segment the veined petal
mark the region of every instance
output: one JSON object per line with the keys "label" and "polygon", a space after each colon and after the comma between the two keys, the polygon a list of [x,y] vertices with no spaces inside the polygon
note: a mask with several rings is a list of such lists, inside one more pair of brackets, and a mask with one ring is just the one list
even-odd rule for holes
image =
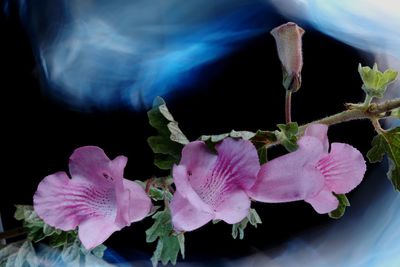
{"label": "veined petal", "polygon": [[112,188],[104,188],[98,187],[90,183],[86,183],[79,180],[72,180],[64,173],[60,172],[46,177],[41,181],[34,196],[34,208],[40,218],[41,218],[48,224],[52,226],[66,231],[74,229],[82,222],[95,217],[108,218],[114,219],[116,215],[116,203],[115,190]]}
{"label": "veined petal", "polygon": [[204,180],[208,173],[213,167],[217,159],[217,155],[212,153],[204,142],[200,141],[189,142],[184,148],[183,147],[181,160],[179,164],[181,166],[185,166],[190,173],[190,183],[195,189],[203,184]]}
{"label": "veined petal", "polygon": [[[179,192],[180,196],[186,199],[194,206],[198,209],[211,213],[212,211],[211,206],[204,202],[198,194],[193,188],[191,184],[189,179],[191,178],[192,172],[188,171],[186,167],[182,165],[175,166],[173,168],[173,177],[177,192]],[[197,179],[202,179],[202,177],[198,177]]]}
{"label": "veined petal", "polygon": [[321,159],[318,164],[318,168],[324,176],[326,180],[326,184],[330,190],[338,194],[344,194],[349,192],[357,186],[362,180],[366,170],[366,166],[365,161],[361,153],[356,149],[348,144],[338,143],[332,143],[330,153]]}
{"label": "veined petal", "polygon": [[254,184],[257,174],[260,168],[259,160],[256,149],[250,141],[246,140],[238,139],[227,138],[215,147],[218,153],[218,164],[223,165],[214,167],[217,168],[219,167],[224,169],[225,174],[230,176],[228,180],[236,183],[242,186],[243,188],[248,189]]}
{"label": "veined petal", "polygon": [[247,194],[241,190],[237,190],[239,191],[231,192],[216,208],[215,215],[215,219],[219,219],[224,221],[230,224],[234,224],[241,221],[248,215],[251,203],[251,202]]}
{"label": "veined petal", "polygon": [[203,202],[206,203],[214,212],[220,204],[233,193],[239,190],[244,190],[250,188],[254,183],[260,166],[256,150],[250,141],[240,140],[236,140],[231,138],[227,138],[215,147],[218,153],[215,163],[201,179],[202,183],[198,182],[195,184],[190,180],[194,190]]}
{"label": "veined petal", "polygon": [[188,200],[181,196],[179,192],[176,191],[170,204],[171,213],[172,217],[172,222],[175,230],[180,231],[191,231],[199,228],[207,223],[213,219],[214,219],[214,214],[203,210],[194,205]]}
{"label": "veined petal", "polygon": [[[260,166],[258,156],[255,148],[250,141],[225,138],[220,144],[216,145],[217,155],[211,153],[206,145],[202,142],[193,142],[186,145],[182,154],[182,159],[179,165],[173,167],[173,176],[177,191],[174,196],[174,209],[170,209],[177,229],[189,231],[198,228],[217,216],[229,223],[235,223],[243,219],[248,213],[250,205],[250,200],[244,190],[250,188],[254,183]],[[176,207],[183,206],[182,211]],[[198,222],[191,220],[200,220]]]}
{"label": "veined petal", "polygon": [[146,217],[150,211],[152,204],[150,199],[147,195],[142,187],[135,182],[123,178],[123,184],[126,189],[129,190],[130,195],[129,200],[129,212],[127,212],[129,215],[129,222],[134,222],[139,221]]}
{"label": "veined petal", "polygon": [[79,225],[78,234],[80,240],[86,249],[91,249],[101,244],[110,237],[112,233],[121,229],[111,218],[94,217],[87,220],[83,222]]}
{"label": "veined petal", "polygon": [[328,213],[334,210],[338,207],[339,203],[338,199],[335,197],[329,189],[325,187],[324,189],[319,192],[319,194],[312,198],[306,199],[304,200],[307,202],[312,205],[312,206],[318,213],[323,214]]}
{"label": "veined petal", "polygon": [[302,200],[314,197],[324,186],[324,177],[316,167],[316,163],[323,152],[323,145],[316,137],[305,136],[298,142],[299,146],[298,150],[277,158],[262,165],[255,184],[248,192],[249,196],[258,201],[274,203],[275,202],[285,202]]}
{"label": "veined petal", "polygon": [[93,146],[87,146],[78,148],[74,151],[70,158],[69,168],[72,179],[78,179],[94,183],[98,185],[104,186],[113,187],[116,180],[122,180],[123,175],[123,171],[127,161],[126,157],[122,156],[117,157],[114,161],[110,160],[101,148]]}
{"label": "veined petal", "polygon": [[307,127],[305,131],[304,136],[312,136],[318,139],[322,142],[323,145],[323,149],[325,153],[328,153],[329,147],[329,143],[327,134],[328,128],[328,126],[323,124],[311,124],[311,125]]}

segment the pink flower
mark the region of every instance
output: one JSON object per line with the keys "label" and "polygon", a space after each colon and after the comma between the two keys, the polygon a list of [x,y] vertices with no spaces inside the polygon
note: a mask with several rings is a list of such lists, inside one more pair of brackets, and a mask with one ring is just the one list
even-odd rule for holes
{"label": "pink flower", "polygon": [[278,53],[279,58],[281,62],[286,73],[284,75],[284,85],[287,90],[292,90],[296,91],[300,88],[301,80],[301,72],[303,64],[302,47],[302,35],[304,34],[304,30],[296,24],[292,22],[289,22],[273,29],[271,33],[275,39],[277,47]]}
{"label": "pink flower", "polygon": [[179,164],[174,166],[173,171],[173,176],[176,187],[176,191],[174,195],[170,206],[172,215],[172,221],[175,229],[179,231],[192,231],[215,219],[219,219],[231,224],[239,222],[248,215],[251,202],[246,192],[253,184],[260,167],[257,153],[253,144],[249,141],[226,138],[220,144],[216,145],[217,154],[212,153],[204,142],[200,141],[191,142],[185,146],[182,152],[182,158]]}
{"label": "pink flower", "polygon": [[151,201],[142,188],[136,183],[123,178],[123,171],[128,159],[122,155],[111,161],[99,147],[87,146],[76,149],[70,157],[69,169],[72,179],[69,178],[65,172],[59,172],[45,177],[40,183],[34,197],[34,209],[38,215],[46,223],[56,228],[66,231],[75,229],[78,225],[79,238],[87,250],[93,248],[104,242],[113,232],[117,231],[133,222],[141,220],[149,213],[151,206]]}
{"label": "pink flower", "polygon": [[286,155],[277,158],[264,164],[261,168],[256,181],[249,194],[254,200],[273,203],[278,202],[285,202],[303,200],[311,204],[318,213],[327,213],[335,210],[338,206],[338,199],[331,193],[344,194],[349,192],[353,189],[362,181],[366,168],[365,162],[361,153],[356,149],[348,144],[338,143],[332,143],[330,153],[327,135],[327,125],[315,124],[310,126],[306,129],[305,134],[298,142],[299,148],[295,151]]}

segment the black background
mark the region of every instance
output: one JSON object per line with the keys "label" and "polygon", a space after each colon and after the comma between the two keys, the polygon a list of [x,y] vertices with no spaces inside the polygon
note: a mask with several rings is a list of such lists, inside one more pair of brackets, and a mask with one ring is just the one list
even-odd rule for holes
{"label": "black background", "polygon": [[[20,224],[13,219],[14,204],[32,204],[32,196],[42,178],[57,171],[67,171],[68,158],[75,148],[86,145],[96,145],[102,147],[111,159],[121,154],[130,158],[125,173],[125,178],[145,180],[155,174],[163,174],[152,165],[153,155],[146,142],[146,138],[155,132],[148,124],[146,112],[136,112],[125,108],[87,113],[72,110],[54,101],[43,94],[29,39],[20,22],[15,7],[8,16],[1,15],[0,21],[1,37],[0,47],[1,61],[1,152],[3,156],[1,171],[0,209],[5,229],[12,229]],[[203,134],[216,134],[236,130],[274,129],[276,124],[284,122],[284,90],[281,85],[281,69],[272,35],[267,34],[249,40],[244,46],[216,62],[203,66],[199,72],[207,78],[207,82],[200,81],[169,97],[168,106],[184,133],[192,140]],[[368,55],[360,55],[353,49],[306,27],[304,38],[304,54],[303,85],[300,91],[293,95],[293,119],[301,124],[344,110],[344,103],[361,101],[363,97],[357,66],[359,62],[368,63]],[[273,247],[303,231],[332,221],[326,216],[319,215],[305,202],[255,205],[264,223],[257,229],[246,229],[245,240],[231,240],[231,227],[222,223],[215,225],[209,224],[199,230],[186,234],[186,261],[203,260],[207,258],[231,258],[243,256],[255,251]],[[138,257],[149,258],[156,244],[146,244],[144,230],[150,226],[150,218],[112,235],[106,244],[128,259]],[[367,122],[352,122],[329,128],[330,141],[348,142],[366,154],[373,133],[372,128]],[[287,21],[271,10],[276,26]],[[271,157],[281,154],[285,151],[279,148],[272,151]]]}

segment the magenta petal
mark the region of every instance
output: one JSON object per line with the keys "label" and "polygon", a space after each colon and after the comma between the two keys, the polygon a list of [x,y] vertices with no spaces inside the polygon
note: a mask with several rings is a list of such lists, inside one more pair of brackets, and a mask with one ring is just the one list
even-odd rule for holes
{"label": "magenta petal", "polygon": [[180,231],[191,231],[199,228],[207,223],[213,219],[214,219],[214,214],[210,213],[198,208],[187,200],[181,196],[179,192],[175,192],[172,200],[170,206],[172,217],[172,222],[175,230]]}
{"label": "magenta petal", "polygon": [[[176,166],[176,164],[173,168],[173,173],[174,181],[176,188],[177,192],[179,192],[181,196],[189,201],[193,205],[200,209],[201,209],[207,212],[212,212],[211,207],[203,201],[197,193],[193,188],[189,180],[194,178],[190,177],[189,179],[190,173],[185,166],[181,165]],[[203,177],[200,177],[196,179],[200,179]]]}
{"label": "magenta petal", "polygon": [[328,188],[323,188],[325,189],[321,190],[319,194],[312,198],[304,200],[307,202],[312,205],[312,206],[318,213],[323,214],[328,213],[334,210],[338,207],[339,203],[338,199],[336,198]]}
{"label": "magenta petal", "polygon": [[[229,223],[236,223],[245,217],[248,213],[250,202],[249,198],[244,190],[250,187],[254,184],[260,165],[256,149],[250,141],[240,140],[236,140],[232,138],[226,138],[220,144],[216,145],[217,155],[210,151],[204,142],[197,141],[187,144],[183,150],[181,162],[178,166],[174,166],[173,171],[173,176],[177,191],[173,201],[175,208],[171,210],[175,223],[177,229],[188,231],[200,227],[213,218],[216,213],[220,219],[222,219]],[[178,207],[183,205],[182,212]],[[187,218],[192,215],[194,218]],[[195,223],[193,220],[200,221]]]}
{"label": "magenta petal", "polygon": [[86,249],[91,249],[101,244],[110,237],[112,233],[121,229],[120,227],[115,224],[112,220],[99,217],[95,217],[85,221],[79,225],[78,234],[80,240]]}
{"label": "magenta petal", "polygon": [[285,202],[301,200],[315,196],[324,186],[324,178],[320,172],[315,167],[316,163],[322,154],[323,148],[322,144],[317,138],[305,136],[299,140],[299,149],[293,152],[277,158],[262,165],[255,184],[248,192],[249,196],[258,201],[274,203],[275,202]]}
{"label": "magenta petal", "polygon": [[34,196],[34,208],[40,218],[41,218],[48,224],[54,227],[64,230],[72,230],[80,223],[93,217],[115,218],[116,213],[115,198],[115,190],[112,188],[101,188],[89,183],[84,183],[80,180],[70,180],[65,173],[57,173],[49,176],[42,180],[38,187],[37,191]]}
{"label": "magenta petal", "polygon": [[150,199],[147,195],[142,187],[135,182],[123,178],[123,183],[124,187],[128,190],[130,195],[129,198],[129,222],[134,222],[139,221],[146,217],[150,211],[151,207],[152,207],[152,203]]}
{"label": "magenta petal", "polygon": [[247,189],[251,187],[254,183],[258,172],[260,168],[259,160],[256,148],[254,146],[250,141],[239,139],[225,138],[221,143],[216,146],[216,149],[218,153],[218,164],[222,164],[225,169],[225,174],[230,176],[234,179],[236,183],[240,184],[243,188]]}
{"label": "magenta petal", "polygon": [[65,190],[64,188],[68,187],[70,180],[65,172],[59,172],[54,174],[53,174],[46,177],[39,183],[38,188],[33,198],[35,212],[48,224],[59,229],[66,231],[75,229],[82,219],[77,212],[71,212],[71,210],[66,207],[63,196]]}
{"label": "magenta petal", "polygon": [[228,196],[216,207],[215,215],[215,219],[219,219],[224,221],[230,224],[234,224],[241,221],[248,215],[251,203],[251,202],[247,194],[244,191],[240,190],[235,192],[230,192]]}
{"label": "magenta petal", "polygon": [[326,181],[326,184],[330,190],[338,194],[344,194],[349,192],[357,186],[362,180],[366,170],[366,166],[365,161],[361,153],[356,149],[348,144],[338,143],[332,143],[330,153],[321,159],[318,164],[318,168],[325,177]]}
{"label": "magenta petal", "polygon": [[203,184],[204,177],[206,177],[209,171],[215,163],[217,159],[217,155],[212,153],[204,142],[200,141],[195,141],[188,144],[183,148],[181,160],[179,164],[181,166],[185,166],[187,170],[191,172],[190,183],[195,189]]}
{"label": "magenta petal", "polygon": [[304,136],[311,136],[315,137],[321,141],[323,145],[323,149],[325,153],[327,153],[329,149],[329,143],[327,134],[328,128],[328,126],[323,124],[311,124],[311,125],[307,127],[305,131]]}
{"label": "magenta petal", "polygon": [[77,149],[74,151],[70,158],[69,168],[72,179],[79,179],[83,180],[87,182],[92,182],[98,185],[107,186],[112,186],[113,188],[116,179],[122,179],[122,173],[126,163],[126,157],[121,156],[112,161],[109,159],[101,148],[93,146],[86,146]]}

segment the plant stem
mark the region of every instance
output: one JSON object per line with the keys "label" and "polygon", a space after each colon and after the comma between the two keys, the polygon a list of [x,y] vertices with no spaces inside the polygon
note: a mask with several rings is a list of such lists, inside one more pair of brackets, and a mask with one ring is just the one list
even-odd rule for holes
{"label": "plant stem", "polygon": [[5,239],[16,237],[21,235],[26,234],[26,230],[22,227],[20,227],[8,231],[2,232],[0,234],[0,240]]}
{"label": "plant stem", "polygon": [[[372,120],[382,118],[388,116],[387,113],[396,108],[400,108],[400,97],[377,104],[375,103],[370,104],[368,107],[362,107],[362,105],[348,104],[347,107],[349,109],[331,116],[326,117],[300,126],[298,132],[298,136],[302,136],[306,128],[311,124],[319,123],[320,124],[333,125],[348,121],[364,119],[368,119]],[[267,148],[279,144],[279,140],[275,142],[269,142],[266,146]]]}
{"label": "plant stem", "polygon": [[375,131],[379,134],[381,134],[385,132],[385,131],[381,126],[379,122],[379,119],[377,118],[371,118],[371,122],[374,127]]}
{"label": "plant stem", "polygon": [[291,100],[292,92],[290,90],[286,90],[285,103],[285,116],[286,124],[290,123],[291,121]]}
{"label": "plant stem", "polygon": [[373,97],[367,94],[365,100],[363,104],[366,108],[367,107],[371,104]]}

